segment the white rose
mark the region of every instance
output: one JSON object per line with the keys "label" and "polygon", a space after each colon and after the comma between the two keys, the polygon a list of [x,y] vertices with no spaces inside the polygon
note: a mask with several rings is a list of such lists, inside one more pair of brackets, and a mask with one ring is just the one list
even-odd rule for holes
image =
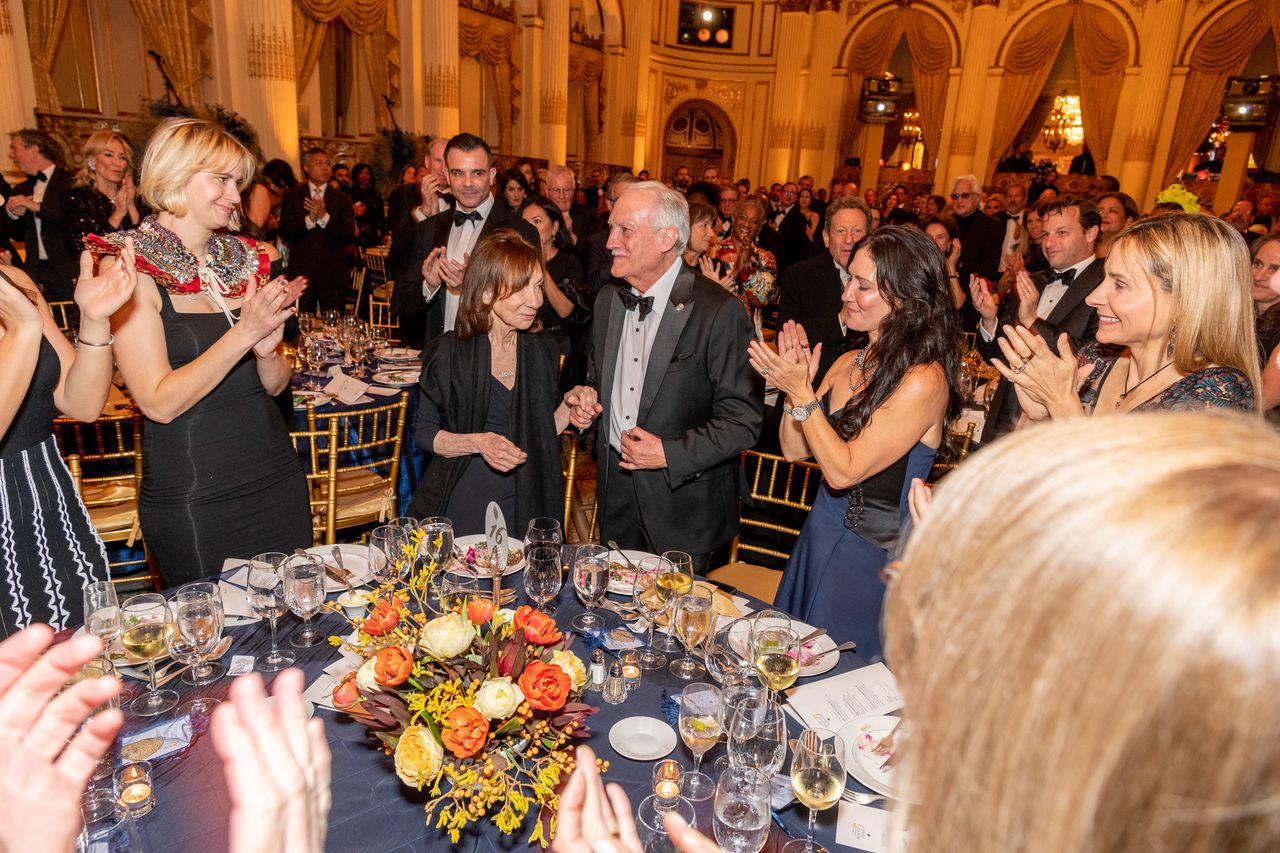
{"label": "white rose", "polygon": [[558,666],[570,678],[571,688],[575,692],[581,690],[587,682],[587,672],[584,664],[576,655],[566,650],[555,650],[547,663]]}
{"label": "white rose", "polygon": [[446,660],[460,656],[470,648],[476,636],[475,628],[466,616],[460,613],[451,613],[428,621],[421,631],[419,643],[421,649],[429,655],[439,660]]}
{"label": "white rose", "polygon": [[500,608],[497,613],[497,616],[495,622],[495,626],[500,626],[511,623],[514,619],[515,611],[509,608]]}
{"label": "white rose", "polygon": [[510,716],[525,699],[522,689],[508,677],[497,677],[485,681],[478,690],[474,702],[474,708],[490,720],[502,720]]}
{"label": "white rose", "polygon": [[380,692],[382,688],[377,683],[375,673],[376,658],[368,658],[359,668],[356,675],[356,683],[361,693],[365,695],[371,695],[375,693]]}

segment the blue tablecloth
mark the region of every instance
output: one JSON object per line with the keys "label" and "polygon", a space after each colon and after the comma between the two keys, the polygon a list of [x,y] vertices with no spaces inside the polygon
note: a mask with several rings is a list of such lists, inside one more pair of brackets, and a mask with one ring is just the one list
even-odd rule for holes
{"label": "blue tablecloth", "polygon": [[[465,832],[459,845],[451,846],[442,831],[426,827],[423,805],[427,797],[399,783],[390,760],[368,735],[365,727],[338,713],[317,709],[324,721],[332,756],[332,805],[326,849],[333,851],[405,851],[422,850],[507,851],[527,848],[528,825],[514,836],[504,836],[486,819]],[[138,822],[147,851],[226,851],[229,803],[219,762],[206,735],[200,735],[184,754],[160,761],[156,768],[157,808]],[[598,694],[589,694],[587,700],[601,708],[589,721],[591,747],[611,765],[604,779],[623,785],[635,806],[650,792],[652,762],[634,762],[615,753],[608,742],[609,729],[619,720],[636,715],[662,718],[661,703],[664,691],[675,696],[685,685],[664,669],[645,673],[642,683],[620,706],[601,702]],[[234,654],[264,655],[269,643],[269,629],[265,622],[227,630],[236,639],[224,663]],[[337,655],[332,647],[323,643],[308,649],[292,649],[310,684]],[[804,837],[808,810],[794,802],[779,813],[790,835]],[[583,610],[570,587],[561,591],[556,616],[562,627]],[[819,814],[817,840],[829,848],[834,844],[837,806]],[[225,696],[229,679],[225,678],[206,688],[190,688],[176,680],[166,686],[178,689],[184,700],[200,691],[216,697]],[[827,677],[866,665],[854,655],[846,653]],[[698,803],[698,827],[710,835],[711,799]],[[300,626],[300,621],[290,615],[280,622],[281,646]],[[337,615],[325,614],[319,624],[332,633],[342,631],[346,623]],[[688,750],[679,742],[672,755],[688,767],[693,764]],[[725,748],[720,744],[703,759],[707,771]],[[125,732],[149,725],[150,721],[128,718]],[[792,738],[802,727],[789,718]],[[586,656],[580,642],[574,642],[574,652]]]}

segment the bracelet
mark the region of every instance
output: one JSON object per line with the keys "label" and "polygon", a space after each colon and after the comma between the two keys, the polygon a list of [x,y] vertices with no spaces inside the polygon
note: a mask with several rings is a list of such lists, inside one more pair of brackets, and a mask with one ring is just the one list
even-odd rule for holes
{"label": "bracelet", "polygon": [[947,278],[952,279],[959,280],[960,276],[957,274],[950,274]]}
{"label": "bracelet", "polygon": [[82,345],[100,348],[107,348],[112,346],[115,340],[114,335],[110,335],[108,341],[104,343],[98,343],[85,340],[81,338],[77,337],[77,346]]}

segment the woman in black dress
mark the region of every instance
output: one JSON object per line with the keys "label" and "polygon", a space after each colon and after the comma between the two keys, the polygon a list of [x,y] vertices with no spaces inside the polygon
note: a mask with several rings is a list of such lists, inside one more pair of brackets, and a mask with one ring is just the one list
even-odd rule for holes
{"label": "woman in black dress", "polygon": [[117,131],[102,130],[94,133],[86,140],[83,150],[84,166],[75,178],[76,185],[65,194],[63,202],[65,230],[71,251],[78,256],[84,247],[85,237],[90,234],[103,234],[135,228],[142,220],[146,206],[141,203],[133,180],[132,147],[127,138]]}
{"label": "woman in black dress", "polygon": [[570,358],[573,348],[571,337],[575,325],[585,322],[586,309],[575,305],[573,297],[581,299],[578,292],[583,276],[581,263],[570,247],[562,214],[553,202],[543,197],[534,197],[525,201],[518,214],[538,231],[541,251],[548,275],[543,287],[544,301],[537,317],[543,330],[553,337],[566,361]]}
{"label": "woman in black dress", "polygon": [[[113,317],[118,367],[144,416],[144,468],[139,510],[142,528],[163,579],[171,585],[216,574],[227,557],[307,547],[313,538],[306,481],[280,412],[269,397],[285,388],[293,368],[279,350],[284,326],[306,281],[268,280],[273,250],[265,244],[221,233],[239,204],[239,191],[254,175],[254,156],[216,124],[196,119],[166,119],[148,145],[142,171],[142,192],[160,211],[132,232],[140,277],[132,300]],[[125,236],[90,238],[91,249],[109,270]]]}
{"label": "woman in black dress", "polygon": [[59,330],[37,287],[19,268],[0,266],[0,407],[0,638],[38,621],[59,629],[83,621],[83,585],[108,578],[106,551],[76,490],[53,437],[53,419],[60,413],[85,422],[95,421],[102,413],[112,376],[110,317],[133,294],[136,278],[132,250],[124,249],[124,261],[107,274],[91,278],[83,270],[75,292],[80,311],[79,348],[74,348]]}
{"label": "woman in black dress", "polygon": [[366,163],[357,163],[351,174],[351,185],[348,191],[353,203],[358,231],[357,245],[364,249],[381,245],[385,230],[385,213],[383,197],[376,187],[372,168]]}
{"label": "woman in black dress", "polygon": [[481,240],[470,258],[462,284],[456,329],[433,340],[424,351],[416,441],[432,457],[425,475],[419,483],[408,513],[416,517],[447,516],[459,534],[482,532],[486,507],[492,500],[500,504],[511,530],[523,530],[532,517],[557,515],[562,497],[561,465],[558,436],[570,422],[584,429],[594,420],[595,390],[586,387],[573,389],[560,400],[556,345],[549,336],[537,333],[536,323],[547,277],[541,256],[513,230],[500,228]]}
{"label": "woman in black dress", "polygon": [[264,166],[260,177],[241,193],[241,212],[240,233],[250,239],[274,243],[278,234],[280,206],[285,192],[298,184],[292,168],[285,160],[273,159]]}

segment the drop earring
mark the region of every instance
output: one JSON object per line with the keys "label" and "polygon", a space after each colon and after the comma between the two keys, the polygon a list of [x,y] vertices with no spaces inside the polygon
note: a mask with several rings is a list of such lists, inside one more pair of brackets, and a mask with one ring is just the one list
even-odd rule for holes
{"label": "drop earring", "polygon": [[1177,325],[1175,320],[1171,325],[1166,353],[1166,358],[1170,359],[1173,357],[1177,338]]}
{"label": "drop earring", "polygon": [[86,164],[89,171],[92,172],[96,172],[96,166],[93,160],[88,160]]}

